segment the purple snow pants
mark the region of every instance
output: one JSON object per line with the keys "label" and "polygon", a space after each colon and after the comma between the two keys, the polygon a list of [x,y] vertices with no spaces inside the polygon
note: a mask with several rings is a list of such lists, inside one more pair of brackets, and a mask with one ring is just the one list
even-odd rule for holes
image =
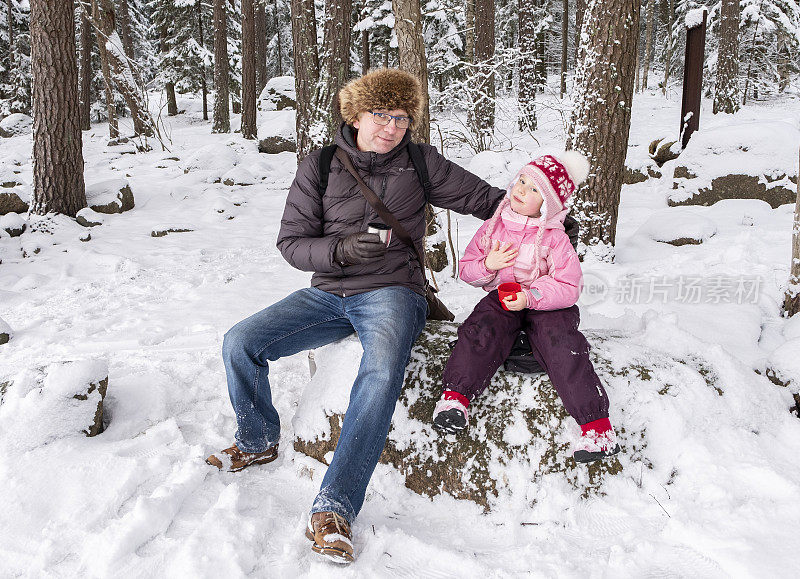
{"label": "purple snow pants", "polygon": [[589,343],[578,329],[580,317],[577,305],[565,309],[548,311],[525,309],[517,312],[502,309],[496,289],[483,298],[458,330],[458,340],[442,376],[444,388],[457,392],[472,400],[486,389],[495,373],[509,354],[520,330],[524,330],[529,339],[534,357],[547,372],[567,411],[580,425],[608,416],[609,400],[589,358]]}

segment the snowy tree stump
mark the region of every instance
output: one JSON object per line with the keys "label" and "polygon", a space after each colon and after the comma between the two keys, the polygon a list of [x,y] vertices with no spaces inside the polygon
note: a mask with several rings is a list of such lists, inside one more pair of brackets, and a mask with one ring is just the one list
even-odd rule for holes
{"label": "snowy tree stump", "polygon": [[29,449],[37,447],[57,439],[77,435],[95,436],[103,432],[104,401],[108,385],[108,366],[104,360],[79,360],[58,362],[42,367],[26,368],[11,376],[0,377],[0,421],[3,427],[3,437],[7,443]]}
{"label": "snowy tree stump", "polygon": [[[445,493],[459,499],[468,499],[488,509],[501,492],[519,492],[519,487],[553,474],[562,477],[584,497],[601,491],[604,478],[622,471],[620,458],[579,466],[571,457],[570,444],[580,429],[567,413],[546,375],[530,375],[501,371],[495,375],[488,390],[470,408],[470,429],[462,435],[440,435],[431,426],[432,411],[441,393],[441,375],[451,351],[449,343],[456,338],[457,323],[429,322],[413,349],[402,394],[395,410],[390,431],[380,462],[391,465],[404,475],[406,486],[415,492],[430,497]],[[295,449],[328,465],[338,439],[352,381],[357,371],[359,344],[354,337],[316,351],[317,373],[306,391],[295,419]],[[624,428],[618,430],[625,454],[640,456],[645,444],[642,432],[626,433]],[[612,366],[594,354],[598,371],[604,381],[603,370]]]}

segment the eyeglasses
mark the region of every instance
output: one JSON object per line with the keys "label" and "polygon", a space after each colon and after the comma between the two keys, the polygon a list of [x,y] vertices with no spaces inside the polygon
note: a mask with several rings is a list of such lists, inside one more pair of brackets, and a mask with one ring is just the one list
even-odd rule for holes
{"label": "eyeglasses", "polygon": [[371,112],[374,123],[381,126],[387,126],[394,118],[396,129],[407,129],[411,123],[411,118],[406,116],[395,116],[382,112]]}

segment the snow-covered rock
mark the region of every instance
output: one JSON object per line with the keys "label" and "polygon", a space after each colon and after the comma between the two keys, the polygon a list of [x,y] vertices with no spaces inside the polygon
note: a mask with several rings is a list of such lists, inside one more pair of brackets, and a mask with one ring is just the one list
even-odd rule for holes
{"label": "snow-covered rock", "polygon": [[771,353],[767,361],[767,376],[776,383],[789,387],[793,393],[800,393],[800,354],[800,336],[795,338],[789,339]]}
{"label": "snow-covered rock", "polygon": [[258,129],[258,146],[261,153],[275,154],[283,152],[296,152],[296,141],[295,110],[282,110],[280,111],[267,111],[261,115],[261,123]]}
{"label": "snow-covered rock", "polygon": [[212,171],[219,172],[220,175],[240,163],[240,157],[233,148],[225,144],[213,143],[199,148],[194,153],[187,157],[183,163],[183,168],[185,173],[192,171]]}
{"label": "snow-covered rock", "polygon": [[96,212],[108,214],[119,213],[133,209],[135,203],[129,182],[124,178],[114,178],[95,183],[86,187],[86,193],[87,203],[90,208]]}
{"label": "snow-covered rock", "polygon": [[[456,338],[457,323],[429,321],[412,352],[403,391],[393,416],[391,429],[380,462],[394,466],[404,477],[406,486],[417,493],[431,497],[444,493],[459,499],[469,499],[489,510],[502,494],[525,493],[530,482],[554,476],[566,480],[581,497],[601,491],[604,480],[636,462],[649,461],[645,456],[646,442],[642,425],[623,421],[624,428],[619,430],[623,453],[620,457],[587,466],[576,464],[571,457],[570,444],[578,436],[579,428],[567,413],[545,374],[531,375],[500,371],[495,375],[488,390],[470,406],[470,429],[465,435],[443,437],[431,428],[432,411],[441,393],[441,374],[451,351],[449,343]],[[295,449],[328,464],[336,445],[362,351],[357,338],[352,337],[315,351],[316,373],[304,392],[294,419]],[[594,356],[602,380],[613,387],[622,382],[627,386],[631,380],[646,381],[650,379],[631,359],[611,362],[603,351]],[[527,472],[526,478],[518,479],[512,473]],[[623,406],[618,412],[625,414],[629,409]]]}
{"label": "snow-covered rock", "polygon": [[256,183],[256,179],[252,173],[247,169],[241,166],[237,166],[223,174],[220,179],[222,183],[229,186],[238,185],[252,185]]}
{"label": "snow-covered rock", "polygon": [[88,207],[87,207],[77,212],[76,217],[76,222],[85,227],[94,227],[103,224],[107,218],[107,214],[98,212]]}
{"label": "snow-covered rock", "polygon": [[23,213],[28,211],[29,206],[26,200],[28,196],[25,194],[23,189],[19,187],[17,187],[10,189],[4,189],[0,188],[0,215],[4,215],[10,213]]}
{"label": "snow-covered rock", "polygon": [[26,221],[22,215],[18,213],[8,213],[4,215],[0,215],[0,229],[2,229],[12,237],[18,237],[24,232],[27,226]]}
{"label": "snow-covered rock", "polygon": [[[10,326],[0,317],[0,345],[7,344],[13,336],[13,332]],[[2,391],[4,390],[0,385],[0,399],[2,396]]]}
{"label": "snow-covered rock", "polygon": [[261,93],[258,100],[258,108],[262,111],[271,111],[287,109],[297,109],[296,100],[295,81],[293,76],[280,76],[271,78],[267,83]]}
{"label": "snow-covered rock", "polygon": [[717,228],[714,221],[688,208],[675,208],[668,210],[663,210],[654,214],[640,227],[639,232],[656,241],[678,246],[689,244],[697,245],[706,241],[711,237],[716,234]]}
{"label": "snow-covered rock", "polygon": [[11,137],[17,135],[30,134],[32,130],[32,118],[29,116],[22,113],[14,113],[4,118],[0,123],[0,137]]}
{"label": "snow-covered rock", "polygon": [[84,435],[95,436],[103,431],[103,405],[108,385],[108,363],[104,360],[77,360],[58,362],[39,367],[25,368],[0,378],[3,393],[0,408],[0,421],[3,433],[1,445],[11,449],[24,450],[33,449],[61,438]]}
{"label": "snow-covered rock", "polygon": [[710,205],[722,199],[761,199],[768,202],[774,208],[787,203],[794,203],[797,193],[797,144],[800,140],[800,130],[789,122],[760,120],[742,123],[733,123],[695,132],[674,168],[673,189],[668,198],[669,205]]}

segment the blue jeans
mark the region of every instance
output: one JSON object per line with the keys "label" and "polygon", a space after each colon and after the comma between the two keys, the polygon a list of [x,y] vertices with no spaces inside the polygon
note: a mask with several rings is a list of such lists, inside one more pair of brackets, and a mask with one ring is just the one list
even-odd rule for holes
{"label": "blue jeans", "polygon": [[334,455],[310,512],[335,511],[352,523],[362,507],[367,486],[384,446],[396,402],[400,394],[412,345],[424,327],[427,307],[425,297],[400,286],[384,288],[343,298],[315,288],[302,289],[238,323],[225,334],[223,345],[223,355],[230,398],[237,418],[236,443],[244,452],[261,452],[280,441],[280,421],[271,397],[268,362],[305,350],[319,347],[357,332],[364,351],[357,376],[351,390],[349,404]]}

